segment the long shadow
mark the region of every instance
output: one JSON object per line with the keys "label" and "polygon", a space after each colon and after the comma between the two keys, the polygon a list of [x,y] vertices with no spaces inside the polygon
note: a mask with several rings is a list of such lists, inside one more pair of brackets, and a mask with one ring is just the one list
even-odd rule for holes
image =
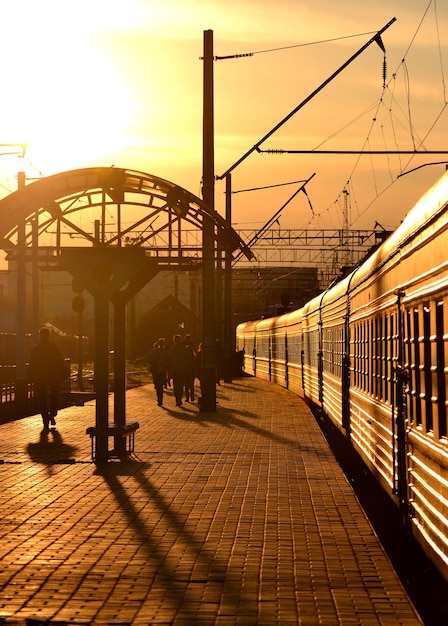
{"label": "long shadow", "polygon": [[297,448],[298,449],[303,449],[300,442],[278,435],[258,426],[252,424],[234,415],[239,414],[246,417],[258,419],[258,416],[252,412],[235,409],[213,412],[199,412],[191,410],[185,411],[170,409],[166,411],[175,418],[181,420],[194,422],[205,427],[209,425],[218,424],[227,428],[232,429],[243,428],[253,433],[279,443]]}
{"label": "long shadow", "polygon": [[65,444],[59,431],[55,429],[48,430],[43,429],[40,434],[39,442],[35,443],[29,443],[26,448],[26,451],[32,461],[43,464],[51,468],[52,465],[70,462],[75,462],[71,458],[78,448],[69,444]]}
{"label": "long shadow", "polygon": [[[222,386],[220,386],[221,389],[225,389],[227,384],[228,385],[232,385],[232,387],[236,387],[239,388],[244,389],[245,392],[250,393],[257,393],[256,389],[253,388],[242,382],[237,382],[239,381],[233,379],[231,383],[226,383]],[[251,377],[246,377],[249,378]]]}
{"label": "long shadow", "polygon": [[255,434],[266,438],[276,442],[295,447],[300,448],[300,445],[297,441],[278,435],[258,426],[252,424],[234,415],[240,411],[233,410],[230,412],[227,411],[225,415],[217,413],[215,414],[198,414],[204,416],[202,421],[214,424],[219,424],[227,427],[236,429],[239,428],[245,429]]}
{"label": "long shadow", "polygon": [[[149,465],[131,461],[126,463],[110,464],[98,467],[95,473],[102,476],[116,500],[118,505],[126,516],[147,552],[149,560],[155,562],[156,568],[155,577],[164,583],[165,593],[169,594],[176,608],[182,615],[182,624],[210,626],[210,616],[202,618],[192,607],[201,602],[202,592],[199,587],[191,587],[191,585],[200,585],[204,587],[212,583],[220,588],[213,593],[216,598],[222,597],[225,593],[227,598],[231,597],[234,601],[235,611],[241,604],[241,587],[232,580],[227,562],[217,558],[213,550],[206,546],[206,539],[198,537],[186,527],[186,522],[175,512],[170,504],[144,474],[144,470]],[[144,491],[157,508],[160,514],[155,521],[154,527],[158,526],[161,518],[165,519],[171,530],[175,530],[193,556],[190,567],[186,570],[182,568],[182,574],[177,573],[176,568],[169,566],[169,550],[163,551],[163,543],[154,536],[148,520],[144,518],[131,501],[119,479],[122,475],[134,477]],[[199,577],[196,568],[198,562],[202,564]],[[216,599],[216,610],[218,612],[220,601]],[[246,599],[247,604],[251,604],[251,598]],[[199,593],[195,598],[196,588]]]}

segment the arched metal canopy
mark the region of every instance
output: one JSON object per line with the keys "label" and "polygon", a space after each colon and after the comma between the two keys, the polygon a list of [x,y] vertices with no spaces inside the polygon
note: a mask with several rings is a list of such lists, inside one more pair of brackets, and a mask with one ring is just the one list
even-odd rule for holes
{"label": "arched metal canopy", "polygon": [[[203,251],[203,232],[223,249],[232,253],[238,249],[250,259],[253,254],[227,222],[197,197],[171,182],[145,173],[115,168],[89,168],[61,173],[37,181],[21,188],[0,201],[0,247],[11,252],[18,262],[18,291],[21,295],[17,310],[24,311],[24,271],[27,258],[33,262],[33,269],[44,263],[67,271],[94,296],[95,320],[95,367],[97,459],[101,462],[108,461],[108,423],[109,300],[114,304],[115,357],[114,362],[114,424],[121,428],[125,423],[125,303],[163,267],[173,269],[195,265],[203,259],[205,265],[211,261]],[[118,435],[115,439],[115,450],[123,454],[123,440]],[[20,372],[24,373],[24,358]]]}
{"label": "arched metal canopy", "polygon": [[[38,246],[53,250],[56,254],[60,248],[74,245],[74,240],[83,240],[82,245],[137,246],[152,250],[155,257],[200,257],[201,245],[200,233],[205,219],[212,219],[214,226],[214,239],[222,248],[231,252],[239,250],[249,258],[254,256],[239,236],[216,211],[210,210],[203,201],[178,185],[153,175],[127,169],[98,167],[73,170],[53,175],[29,184],[6,197],[0,201],[0,246],[4,249],[14,249],[17,243],[17,230],[19,224],[27,223],[26,241],[28,246],[37,231]],[[33,236],[30,224],[33,220],[34,224]]]}

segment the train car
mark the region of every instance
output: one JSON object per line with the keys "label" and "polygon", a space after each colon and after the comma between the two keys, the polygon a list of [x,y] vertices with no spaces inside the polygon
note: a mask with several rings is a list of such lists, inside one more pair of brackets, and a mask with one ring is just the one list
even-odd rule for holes
{"label": "train car", "polygon": [[239,346],[248,339],[263,348],[258,360],[258,350],[245,354],[247,372],[262,376],[303,396],[327,415],[351,442],[366,464],[401,509],[403,519],[440,570],[448,579],[448,433],[447,410],[448,336],[448,173],[412,208],[400,226],[370,258],[343,280],[306,304],[302,310],[288,315],[239,326],[237,331]]}
{"label": "train car", "polygon": [[272,327],[271,348],[271,376],[270,380],[286,388],[290,388],[300,395],[302,395],[301,384],[302,384],[301,373],[301,318],[300,311],[295,311],[276,318]]}
{"label": "train car", "polygon": [[322,353],[321,330],[321,307],[322,299],[325,294],[320,294],[304,306],[302,317],[303,339],[303,378],[304,394],[310,401],[321,407],[322,399],[322,386],[320,383],[322,375]]}

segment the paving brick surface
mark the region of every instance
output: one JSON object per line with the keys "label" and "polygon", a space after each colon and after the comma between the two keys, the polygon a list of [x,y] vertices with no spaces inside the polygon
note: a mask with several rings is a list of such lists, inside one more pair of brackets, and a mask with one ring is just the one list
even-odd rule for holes
{"label": "paving brick surface", "polygon": [[202,414],[192,402],[177,408],[171,390],[165,396],[164,407],[158,407],[152,385],[130,390],[127,395],[127,419],[140,421],[132,460],[97,466],[90,459],[90,441],[84,430],[95,422],[95,402],[59,412],[56,430],[43,433],[39,416],[0,426],[0,624],[153,625],[328,625],[422,624],[307,406],[292,393],[256,379],[244,378],[218,388],[218,411]]}

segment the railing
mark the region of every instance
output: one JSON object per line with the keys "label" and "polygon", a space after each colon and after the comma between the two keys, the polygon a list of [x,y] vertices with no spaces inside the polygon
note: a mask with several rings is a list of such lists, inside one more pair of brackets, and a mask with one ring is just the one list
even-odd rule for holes
{"label": "railing", "polygon": [[[16,365],[2,365],[0,368],[0,424],[27,416],[33,415],[38,413],[38,408],[37,399],[34,390],[34,385],[31,381],[27,383],[27,387],[25,407],[19,412],[16,403],[15,393]],[[59,402],[60,408],[70,406],[71,402],[71,379],[69,377],[60,384],[60,389]],[[65,359],[66,364],[70,370],[70,359]]]}

